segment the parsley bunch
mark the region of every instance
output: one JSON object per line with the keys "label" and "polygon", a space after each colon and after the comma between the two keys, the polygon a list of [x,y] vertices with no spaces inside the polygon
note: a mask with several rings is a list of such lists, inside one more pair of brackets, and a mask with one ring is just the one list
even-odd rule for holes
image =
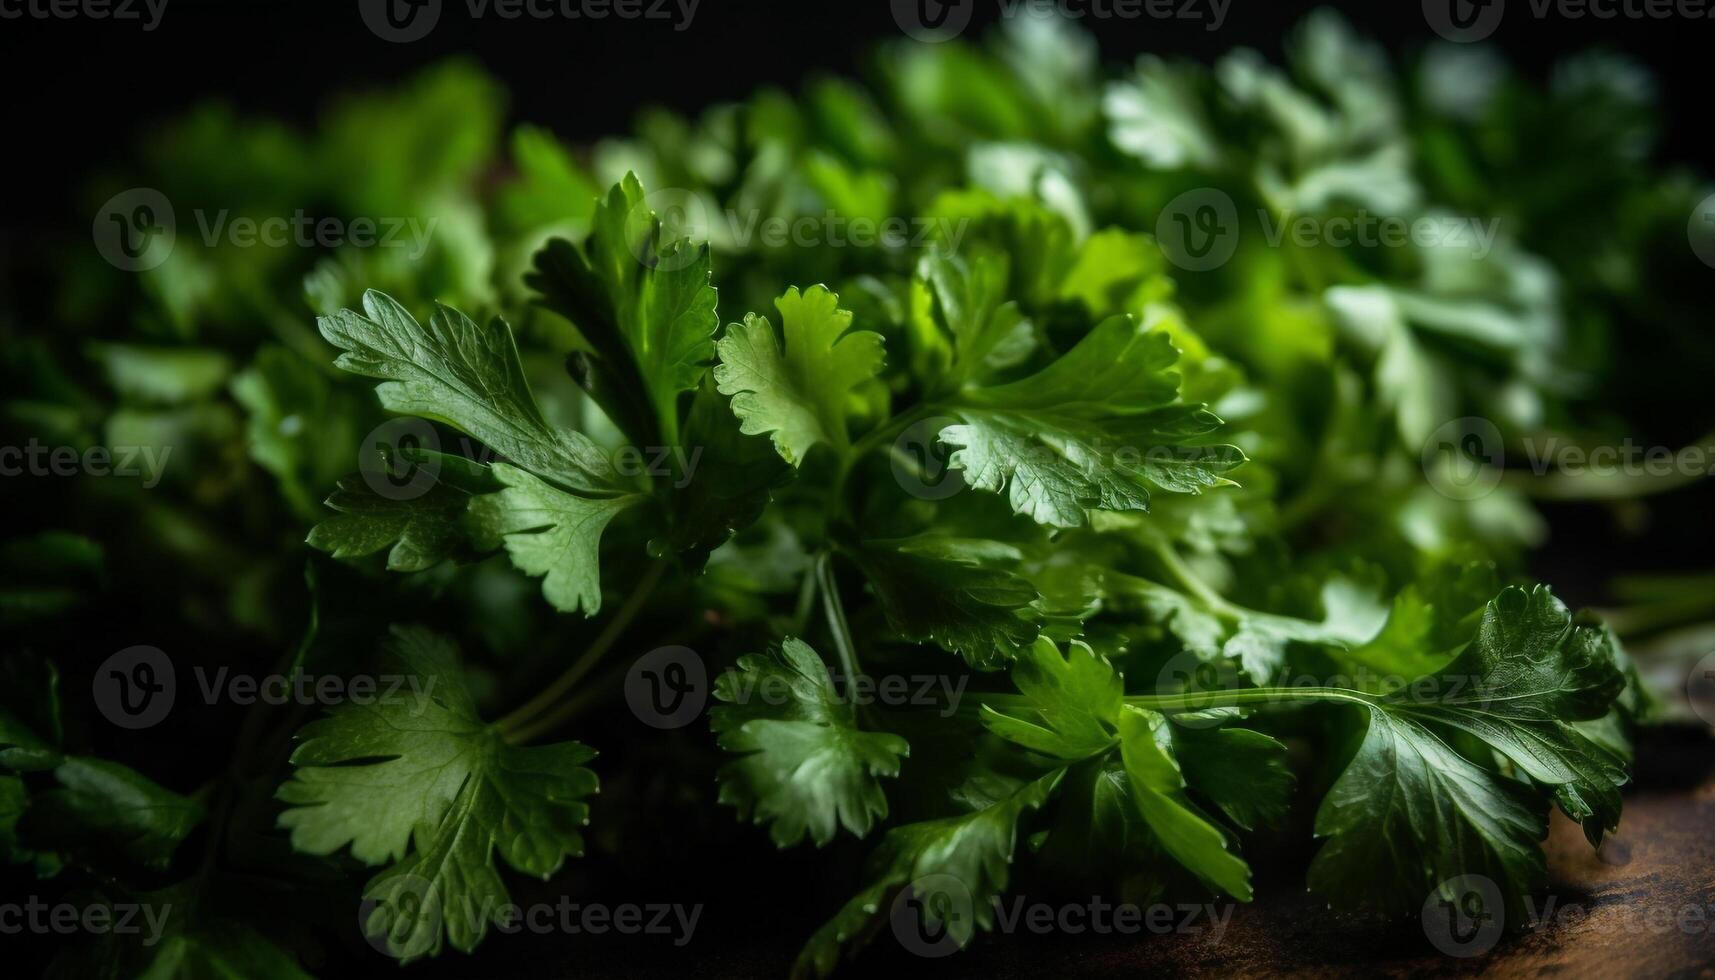
{"label": "parsley bunch", "polygon": [[[1543,93],[1481,55],[1435,51],[1405,77],[1335,16],[1316,15],[1292,38],[1286,68],[1239,50],[1210,68],[1147,56],[1126,72],[1104,73],[1090,40],[1063,24],[1021,16],[988,43],[887,48],[869,88],[830,78],[686,118],[648,111],[632,135],[574,149],[527,125],[500,149],[500,92],[472,68],[447,65],[395,95],[348,100],[309,135],[209,110],[170,133],[153,171],[170,196],[189,202],[213,185],[256,212],[297,199],[439,222],[424,255],[345,248],[304,261],[193,243],[126,285],[127,330],[71,353],[46,342],[18,347],[9,413],[77,445],[102,438],[178,449],[161,498],[94,499],[136,519],[159,561],[179,570],[206,628],[281,637],[278,669],[408,675],[425,699],[245,713],[229,767],[186,796],[66,745],[53,662],[22,659],[0,723],[0,849],[43,874],[81,874],[113,893],[172,895],[188,909],[166,947],[85,950],[111,968],[300,976],[288,936],[264,935],[254,908],[219,901],[239,875],[305,895],[359,877],[370,944],[403,960],[473,950],[506,918],[509,877],[575,874],[604,765],[595,750],[645,735],[587,726],[589,705],[623,696],[609,666],[675,643],[706,665],[719,800],[783,849],[866,840],[871,860],[797,958],[797,974],[829,975],[925,880],[958,882],[970,906],[911,905],[960,946],[986,927],[1016,868],[1134,896],[1254,894],[1247,844],[1297,809],[1315,814],[1308,886],[1335,906],[1409,915],[1471,874],[1490,878],[1515,922],[1546,876],[1541,844],[1556,807],[1597,845],[1618,826],[1633,729],[1651,707],[1612,629],[1523,575],[1546,530],[1526,483],[1498,476],[1484,495],[1451,494],[1422,451],[1450,421],[1480,415],[1515,433],[1617,431],[1604,400],[1631,378],[1608,352],[1646,281],[1679,282],[1650,256],[1660,225],[1690,212],[1694,183],[1650,168],[1638,70],[1611,58],[1577,60]],[[1493,248],[1349,247],[1264,234],[1294,219],[1433,221],[1500,219]],[[68,583],[7,585],[5,614],[45,630],[79,608],[81,570],[102,567],[102,543],[61,533],[6,545]],[[1214,265],[1170,240],[1185,195],[1230,206],[1242,230]],[[1598,257],[1568,248],[1563,223],[1601,203],[1639,215]],[[1552,481],[1554,496],[1644,500],[1661,486]],[[1589,152],[1575,161],[1504,138],[1521,119]],[[932,675],[927,695],[890,700],[859,696],[890,678]],[[104,386],[78,385],[57,365],[81,354],[99,366]],[[1704,341],[1686,341],[1685,370],[1707,362]],[[74,296],[103,274],[67,273]],[[1663,301],[1660,330],[1686,310]]]}

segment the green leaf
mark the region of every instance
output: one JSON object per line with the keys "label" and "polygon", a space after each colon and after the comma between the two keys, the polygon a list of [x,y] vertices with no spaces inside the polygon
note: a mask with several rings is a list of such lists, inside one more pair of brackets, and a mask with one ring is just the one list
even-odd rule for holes
{"label": "green leaf", "polygon": [[853,556],[864,571],[893,629],[910,641],[931,642],[963,656],[974,668],[991,669],[1004,664],[1018,649],[1034,641],[1039,632],[1039,614],[1033,605],[1040,597],[1038,591],[1016,571],[1023,554],[1003,542],[924,534],[908,538],[867,540]]}
{"label": "green leaf", "polygon": [[347,847],[364,864],[391,864],[365,888],[365,897],[378,903],[364,927],[369,936],[384,939],[391,953],[405,960],[438,954],[445,940],[467,953],[481,941],[490,921],[503,926],[509,897],[492,858],[495,851],[518,872],[544,878],[558,871],[567,856],[581,856],[588,808],[583,799],[597,791],[597,777],[583,766],[595,752],[574,741],[530,748],[511,745],[480,719],[457,666],[457,651],[450,640],[418,627],[394,627],[387,651],[414,681],[410,693],[368,704],[347,703],[302,728],[291,761],[297,769],[276,795],[290,807],[278,818],[299,851],[323,856]]}
{"label": "green leaf", "polygon": [[1194,168],[1208,170],[1220,161],[1220,145],[1203,108],[1204,97],[1198,84],[1206,73],[1194,66],[1170,63],[1150,54],[1138,58],[1134,77],[1109,86],[1102,105],[1109,124],[1109,136],[1115,146],[1155,169]]}
{"label": "green leaf", "polygon": [[957,391],[967,380],[982,379],[984,372],[1013,366],[1029,355],[1035,343],[1032,328],[1015,303],[1005,298],[1010,274],[1010,263],[1005,253],[984,249],[967,258],[954,254],[934,253],[921,259],[913,283],[913,335],[920,345],[939,346],[950,344],[950,366],[923,362],[918,369],[932,391]]}
{"label": "green leaf", "polygon": [[336,491],[326,499],[327,506],[340,513],[317,524],[306,538],[308,544],[337,558],[356,558],[390,548],[387,558],[387,569],[401,572],[420,572],[454,556],[467,541],[460,522],[472,495],[445,482],[434,482],[416,496],[385,496],[376,492],[363,477],[352,476],[340,480]]}
{"label": "green leaf", "polygon": [[523,230],[564,223],[583,225],[589,221],[600,191],[575,161],[570,151],[545,129],[530,125],[521,125],[514,131],[511,143],[512,155],[519,174],[518,179],[503,188],[498,197],[498,211],[510,227]]}
{"label": "green leaf", "polygon": [[315,363],[287,348],[272,345],[261,348],[251,365],[231,380],[230,391],[248,415],[246,440],[251,459],[278,479],[281,491],[301,514],[315,515],[317,499],[328,485],[349,471],[359,443],[361,413],[352,392],[335,388],[326,372]]}
{"label": "green leaf", "polygon": [[126,344],[100,343],[89,346],[89,354],[102,368],[110,384],[126,402],[144,405],[178,405],[205,400],[217,392],[232,371],[230,359],[218,350],[191,348],[152,348]]}
{"label": "green leaf", "polygon": [[1462,875],[1484,875],[1495,882],[1506,898],[1508,921],[1524,921],[1522,898],[1545,883],[1545,863],[1538,842],[1547,834],[1546,814],[1529,788],[1479,768],[1414,719],[1372,708],[1361,747],[1323,800],[1316,817],[1315,834],[1328,839],[1308,870],[1308,886],[1344,909],[1369,908],[1396,915],[1417,914],[1430,894],[1439,890],[1448,900],[1458,901],[1452,881]]}
{"label": "green leaf", "polygon": [[1363,644],[1380,636],[1386,625],[1389,614],[1374,591],[1344,578],[1336,577],[1323,584],[1320,595],[1324,616],[1319,622],[1235,607],[1233,632],[1222,645],[1222,654],[1239,662],[1246,673],[1257,683],[1269,683],[1287,665],[1289,644],[1300,643],[1338,650]]}
{"label": "green leaf", "polygon": [[562,239],[551,240],[536,256],[526,283],[539,294],[542,305],[570,319],[589,345],[592,358],[585,386],[619,426],[641,445],[677,445],[679,394],[695,390],[715,355],[714,336],[718,328],[716,291],[711,285],[708,245],[669,240],[636,175],[628,173],[597,205],[590,237],[581,249]]}
{"label": "green leaf", "polygon": [[557,610],[594,615],[601,607],[599,554],[601,533],[614,516],[644,499],[640,494],[600,498],[583,497],[557,488],[516,467],[499,462],[492,467],[493,476],[508,489],[472,498],[467,511],[468,527],[479,548],[505,547],[514,565],[527,574],[544,577],[543,594]]}
{"label": "green leaf", "polygon": [[1599,626],[1579,624],[1545,586],[1531,591],[1509,587],[1487,605],[1475,636],[1462,653],[1441,671],[1369,703],[1369,727],[1359,751],[1330,792],[1317,816],[1317,833],[1330,839],[1311,868],[1311,886],[1346,904],[1368,904],[1391,909],[1415,908],[1430,892],[1458,874],[1486,874],[1501,888],[1509,915],[1523,912],[1522,897],[1543,883],[1544,863],[1538,843],[1547,833],[1544,806],[1530,783],[1500,774],[1452,748],[1461,735],[1505,757],[1526,776],[1547,788],[1564,811],[1582,824],[1592,844],[1617,826],[1626,771],[1623,762],[1573,724],[1603,718],[1625,687],[1611,633]]}
{"label": "green leaf", "polygon": [[685,441],[694,454],[700,451],[694,475],[685,475],[682,486],[676,486],[669,499],[672,526],[668,534],[672,549],[693,569],[700,568],[708,553],[759,519],[770,501],[770,491],[790,480],[792,471],[765,438],[744,435],[727,399],[716,391],[712,378],[706,378],[694,398],[685,426]]}
{"label": "green leaf", "polygon": [[1120,714],[1118,722],[1121,753],[1135,805],[1165,851],[1180,864],[1213,887],[1243,902],[1252,898],[1249,866],[1230,851],[1226,834],[1194,808],[1185,795],[1185,782],[1165,731],[1168,722],[1159,715],[1128,706]]}
{"label": "green leaf", "polygon": [[1188,444],[1218,427],[1220,419],[1198,406],[1174,406],[1180,376],[1170,369],[1179,356],[1164,333],[1145,330],[1130,316],[1116,316],[1102,322],[1067,353],[1027,378],[1000,385],[963,389],[950,409],[962,422],[942,429],[939,440],[956,448],[949,461],[971,487],[1005,494],[1016,512],[1055,528],[1083,526],[1091,509],[1148,511],[1150,487],[1187,494],[1232,482],[1222,476],[1246,460],[1236,447]]}
{"label": "green leaf", "polygon": [[390,297],[372,290],[364,293],[364,315],[347,309],[318,320],[323,337],[345,351],[335,362],[341,369],[386,381],[376,387],[383,406],[392,411],[447,423],[479,439],[513,463],[577,491],[617,490],[616,477],[604,453],[583,434],[556,429],[545,420],[529,387],[509,326],[497,317],[485,329],[458,311],[440,306],[425,328]]}
{"label": "green leaf", "polygon": [[851,313],[838,307],[838,296],[819,284],[801,292],[793,286],[774,301],[781,316],[783,343],[766,317],[749,313],[742,324],[732,324],[717,345],[721,359],[713,372],[719,391],[732,397],[732,410],[742,421],[745,434],[770,434],[782,458],[797,467],[814,445],[826,444],[843,451],[848,444],[847,409],[854,388],[876,376],[884,361],[883,337],[870,331],[850,331]]}
{"label": "green leaf", "polygon": [[1248,831],[1281,823],[1286,816],[1295,780],[1286,764],[1286,747],[1274,738],[1248,729],[1225,727],[1209,729],[1174,727],[1172,731],[1173,752],[1193,792],[1213,803],[1236,825]]}
{"label": "green leaf", "polygon": [[839,825],[861,838],[888,814],[887,800],[878,778],[896,776],[909,748],[905,740],[895,734],[860,730],[853,706],[842,699],[825,664],[813,649],[798,639],[786,638],[777,654],[741,656],[737,670],[724,673],[715,684],[715,696],[727,704],[711,710],[711,725],[722,748],[740,756],[721,768],[721,799],[760,824],[770,822],[772,839],[783,849],[808,836],[820,847],[831,841]]}
{"label": "green leaf", "polygon": [[108,760],[68,755],[52,772],[58,786],[33,794],[22,826],[33,847],[64,852],[80,859],[98,861],[115,857],[150,868],[164,869],[183,840],[206,816],[200,801],[171,792],[126,766]]}
{"label": "green leaf", "polygon": [[1488,604],[1474,639],[1459,657],[1437,674],[1427,698],[1419,686],[1410,685],[1384,699],[1384,708],[1474,735],[1505,756],[1536,781],[1551,786],[1563,811],[1582,824],[1593,845],[1617,827],[1621,806],[1619,788],[1627,779],[1624,762],[1584,735],[1571,722],[1601,720],[1624,689],[1626,681],[1616,662],[1616,640],[1604,626],[1574,623],[1569,610],[1543,585],[1529,591],[1510,587]]}
{"label": "green leaf", "polygon": [[793,966],[794,977],[829,976],[837,965],[843,952],[865,942],[878,916],[887,916],[892,898],[904,887],[932,875],[950,877],[964,886],[971,906],[943,919],[933,903],[922,903],[929,927],[943,927],[961,948],[968,943],[978,929],[993,928],[994,898],[1006,890],[1020,822],[1025,813],[1043,808],[1064,772],[1057,770],[1020,786],[1014,793],[970,813],[897,827],[889,832],[871,859],[870,882],[808,940]]}
{"label": "green leaf", "polygon": [[1027,710],[1001,712],[984,704],[982,715],[984,726],[999,736],[1037,752],[1065,761],[1077,761],[1108,750],[1115,744],[1123,690],[1122,680],[1109,663],[1084,643],[1071,641],[1063,658],[1050,639],[1042,638],[1020,652],[1011,669],[1012,681],[1032,706]]}

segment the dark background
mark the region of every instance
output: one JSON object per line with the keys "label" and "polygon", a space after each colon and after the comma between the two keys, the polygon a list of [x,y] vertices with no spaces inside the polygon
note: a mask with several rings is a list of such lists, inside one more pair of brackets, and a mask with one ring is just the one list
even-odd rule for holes
{"label": "dark background", "polygon": [[[123,159],[135,135],[190,105],[215,97],[242,109],[307,123],[331,93],[386,83],[452,54],[469,54],[510,87],[514,118],[545,125],[575,141],[625,130],[639,106],[655,103],[690,113],[716,100],[741,98],[764,83],[790,87],[816,73],[860,74],[875,42],[901,37],[887,0],[701,0],[686,31],[660,20],[470,20],[464,0],[446,0],[439,24],[426,39],[405,45],[381,41],[363,25],[355,0],[169,0],[159,27],[145,34],[138,24],[82,20],[0,20],[0,92],[4,92],[9,167],[19,168],[4,218],[8,238],[24,225],[38,228],[65,215],[77,180],[92,169]],[[1661,82],[1669,126],[1664,151],[1668,158],[1708,165],[1708,60],[1715,21],[1530,17],[1529,0],[1513,0],[1491,42],[1521,69],[1536,75],[1569,52],[1597,45],[1623,51],[1651,65]],[[1206,60],[1240,44],[1257,47],[1274,60],[1287,31],[1315,6],[1332,6],[1396,55],[1433,40],[1418,0],[1361,0],[1322,4],[1266,0],[1232,0],[1221,29],[1211,32],[1202,21],[1152,18],[1083,20],[1099,37],[1105,61],[1125,61],[1144,51],[1171,52]],[[998,19],[1000,0],[978,0],[969,35]],[[73,231],[83,235],[87,219],[77,214]]]}
{"label": "dark background", "polygon": [[[901,37],[886,0],[702,0],[688,29],[677,33],[669,21],[468,20],[463,0],[447,0],[439,25],[424,41],[397,45],[376,38],[362,23],[354,0],[169,0],[159,28],[85,20],[0,20],[0,95],[4,102],[7,196],[0,222],[0,309],[9,294],[27,299],[30,284],[16,275],[52,243],[87,241],[90,218],[79,192],[90,173],[125,165],[138,136],[200,101],[223,99],[247,115],[266,114],[307,125],[330,95],[389,83],[452,54],[471,55],[510,90],[512,119],[543,124],[570,141],[583,141],[625,130],[640,107],[654,103],[687,112],[773,84],[791,88],[815,73],[861,74],[876,42]],[[848,896],[863,849],[843,840],[821,855],[805,849],[778,857],[764,834],[737,824],[728,809],[690,806],[623,815],[626,833],[658,842],[647,866],[617,866],[595,854],[546,886],[506,877],[518,902],[553,901],[569,890],[605,899],[707,903],[695,943],[681,951],[644,937],[490,937],[474,959],[449,952],[407,976],[779,976],[803,938]],[[1622,51],[1652,66],[1660,82],[1666,120],[1663,158],[1715,173],[1708,120],[1708,62],[1715,21],[1534,19],[1525,0],[1510,0],[1513,7],[1492,40],[1514,64],[1536,77],[1567,53],[1598,45]],[[1267,0],[1233,0],[1222,29],[1176,19],[1086,20],[1111,64],[1150,50],[1206,59],[1246,44],[1277,60],[1283,36],[1315,5]],[[1576,605],[1601,599],[1589,590],[1610,572],[1643,564],[1706,565],[1707,543],[1661,526],[1650,541],[1620,544],[1605,513],[1587,506],[1548,509],[1557,536],[1538,562]],[[880,948],[851,973],[1032,975],[1045,967],[1073,969],[1086,943],[1062,939],[1014,955],[1015,945],[945,961],[917,960]],[[1396,57],[1434,39],[1417,0],[1330,3]],[[646,748],[617,746],[605,755],[633,780],[672,783],[677,757],[699,752],[707,736],[697,727]],[[1258,880],[1274,889],[1262,899],[1301,906],[1303,847],[1257,848]],[[1356,946],[1379,952],[1424,946],[1415,921],[1401,931],[1352,934]],[[394,968],[360,947],[329,950],[326,973]],[[649,787],[620,784],[603,793],[617,817],[628,794],[649,796]],[[980,0],[970,34],[997,20],[998,2]],[[1308,827],[1281,828],[1280,842],[1308,840]],[[613,826],[599,802],[593,826]],[[615,729],[636,728],[616,716]]]}

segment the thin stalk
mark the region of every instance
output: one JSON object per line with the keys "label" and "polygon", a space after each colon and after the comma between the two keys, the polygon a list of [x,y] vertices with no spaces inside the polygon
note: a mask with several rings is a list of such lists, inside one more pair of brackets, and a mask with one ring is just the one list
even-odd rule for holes
{"label": "thin stalk", "polygon": [[818,586],[816,571],[812,562],[812,567],[803,576],[794,609],[792,635],[802,636],[807,628]]}
{"label": "thin stalk", "polygon": [[1221,691],[1190,692],[1172,695],[1142,695],[1124,697],[1125,703],[1141,708],[1163,712],[1184,712],[1253,705],[1275,705],[1299,702],[1332,701],[1369,705],[1377,701],[1377,696],[1350,689],[1327,687],[1274,687]]}
{"label": "thin stalk", "polygon": [[886,441],[896,439],[900,433],[931,412],[933,405],[919,405],[872,430],[841,451],[839,466],[835,476],[831,498],[838,503],[843,502],[846,484],[856,464]]}
{"label": "thin stalk", "polygon": [[644,606],[665,572],[667,562],[656,562],[647,571],[614,617],[581,656],[564,672],[533,698],[498,721],[495,728],[510,741],[518,743],[558,722],[556,711],[530,725],[531,720],[552,708],[594,667],[625,631]]}
{"label": "thin stalk", "polygon": [[1230,602],[1207,584],[1184,562],[1172,545],[1164,542],[1156,542],[1151,549],[1163,565],[1166,571],[1180,588],[1221,617],[1229,621],[1237,621],[1246,617],[1251,612]]}
{"label": "thin stalk", "polygon": [[846,682],[846,697],[852,697],[859,674],[854,644],[832,570],[832,556],[824,551],[817,560],[816,573],[823,599],[824,610]]}
{"label": "thin stalk", "polygon": [[[1334,701],[1369,705],[1377,700],[1379,696],[1351,689],[1328,687],[1272,687],[1214,691],[1203,691],[1166,695],[1137,695],[1124,697],[1125,703],[1139,708],[1167,713],[1199,711],[1218,708]],[[984,705],[998,709],[1027,709],[1035,707],[1035,703],[1022,695],[1006,694],[970,694],[964,700],[978,706]]]}

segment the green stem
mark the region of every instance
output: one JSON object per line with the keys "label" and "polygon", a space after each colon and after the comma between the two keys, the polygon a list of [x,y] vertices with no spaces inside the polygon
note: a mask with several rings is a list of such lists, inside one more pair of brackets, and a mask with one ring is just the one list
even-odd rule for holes
{"label": "green stem", "polygon": [[860,676],[853,642],[843,606],[838,594],[837,585],[832,572],[832,556],[825,552],[819,556],[816,566],[816,573],[823,599],[824,609],[846,683],[846,696],[851,697],[856,685],[856,679]]}
{"label": "green stem", "polygon": [[[1251,706],[1282,706],[1296,703],[1339,702],[1369,705],[1379,699],[1377,695],[1349,689],[1329,687],[1270,687],[1214,691],[1201,691],[1167,695],[1137,695],[1124,697],[1125,703],[1139,708],[1167,713],[1200,711],[1219,708]],[[1001,694],[974,694],[965,696],[967,701],[995,708],[1029,709],[1035,707],[1035,702],[1021,695]]]}
{"label": "green stem", "polygon": [[1230,602],[1201,579],[1185,562],[1170,543],[1159,541],[1152,543],[1151,549],[1178,587],[1220,617],[1230,622],[1236,622],[1252,615],[1251,611]]}
{"label": "green stem", "polygon": [[598,662],[619,638],[644,606],[665,572],[667,562],[656,562],[647,571],[614,617],[581,656],[564,672],[532,699],[499,720],[494,727],[512,743],[520,743],[558,723],[560,711],[553,711],[531,724],[531,719],[554,707]]}
{"label": "green stem", "polygon": [[810,568],[803,576],[794,609],[792,635],[802,636],[807,628],[818,586],[818,579],[815,568],[815,563],[813,560]]}
{"label": "green stem", "polygon": [[1368,705],[1377,701],[1377,696],[1356,690],[1328,687],[1271,687],[1221,691],[1188,692],[1174,695],[1149,695],[1129,696],[1124,699],[1126,703],[1141,708],[1163,712],[1186,712],[1228,707],[1284,705],[1296,702],[1308,703],[1333,701]]}
{"label": "green stem", "polygon": [[884,443],[895,439],[906,429],[932,412],[933,406],[922,404],[892,419],[867,433],[841,452],[839,466],[834,479],[831,499],[843,505],[846,483],[857,463]]}

